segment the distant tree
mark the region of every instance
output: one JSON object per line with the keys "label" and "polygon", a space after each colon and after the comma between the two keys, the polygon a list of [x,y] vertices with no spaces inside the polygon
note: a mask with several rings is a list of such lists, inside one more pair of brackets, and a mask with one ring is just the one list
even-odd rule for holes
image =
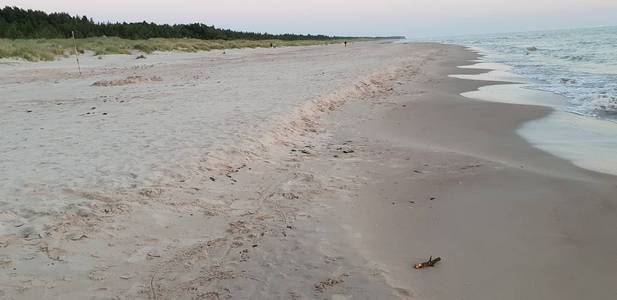
{"label": "distant tree", "polygon": [[135,23],[98,23],[85,16],[71,16],[66,13],[53,13],[49,14],[44,12],[30,9],[26,10],[15,7],[6,6],[0,10],[0,38],[20,39],[43,38],[67,38],[71,36],[71,32],[75,31],[76,37],[81,38],[101,36],[112,36],[129,39],[170,38],[222,39],[224,40],[237,39],[261,40],[266,39],[297,40],[323,40],[336,38],[323,35],[304,35],[288,34],[276,35],[265,33],[243,32],[221,29],[201,23],[168,25],[143,22]]}

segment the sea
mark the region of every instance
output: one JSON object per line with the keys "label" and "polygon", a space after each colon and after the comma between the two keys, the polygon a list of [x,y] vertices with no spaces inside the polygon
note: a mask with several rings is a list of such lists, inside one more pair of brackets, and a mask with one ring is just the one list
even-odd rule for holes
{"label": "sea", "polygon": [[493,69],[489,73],[478,75],[450,75],[454,77],[476,80],[512,81],[519,84],[497,85],[482,87],[478,90],[461,94],[466,97],[478,100],[549,106],[555,111],[544,118],[527,122],[517,129],[517,133],[533,146],[569,161],[580,167],[599,172],[617,175],[617,86],[617,26],[609,27],[461,36],[420,40],[466,46],[482,55],[476,64],[460,68]]}
{"label": "sea", "polygon": [[477,50],[484,55],[483,61],[502,64],[512,67],[509,71],[527,78],[531,83],[529,88],[552,92],[564,96],[567,100],[566,111],[573,113],[617,122],[617,26],[609,27],[531,32],[464,36],[436,39],[441,42],[464,45]]}

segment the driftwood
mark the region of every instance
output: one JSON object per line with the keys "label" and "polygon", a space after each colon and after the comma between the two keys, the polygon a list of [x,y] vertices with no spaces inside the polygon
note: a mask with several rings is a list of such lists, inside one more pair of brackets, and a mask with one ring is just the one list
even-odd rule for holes
{"label": "driftwood", "polygon": [[434,267],[437,263],[441,261],[441,257],[438,257],[434,259],[431,256],[428,261],[416,264],[414,266],[415,269],[421,269],[429,267]]}

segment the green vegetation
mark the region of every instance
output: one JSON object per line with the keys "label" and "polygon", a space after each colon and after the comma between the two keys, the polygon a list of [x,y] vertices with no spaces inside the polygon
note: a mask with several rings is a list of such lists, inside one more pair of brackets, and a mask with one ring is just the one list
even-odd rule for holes
{"label": "green vegetation", "polygon": [[265,33],[241,32],[218,28],[199,23],[191,24],[162,25],[144,22],[138,23],[97,23],[85,16],[71,16],[65,13],[46,13],[42,11],[22,9],[8,6],[0,9],[0,58],[20,58],[30,61],[47,61],[71,54],[73,50],[72,32],[76,33],[78,52],[92,51],[94,55],[117,54],[128,54],[135,50],[147,53],[158,51],[180,51],[191,52],[207,50],[252,47],[288,46],[309,45],[331,43],[352,38],[333,37],[322,35],[308,35],[286,34],[276,35]]}
{"label": "green vegetation", "polygon": [[142,22],[136,23],[97,23],[85,16],[71,16],[66,13],[54,13],[48,14],[42,11],[21,9],[17,7],[7,7],[0,9],[0,38],[17,39],[70,38],[73,30],[77,38],[111,36],[129,39],[174,38],[189,38],[215,40],[234,40],[238,39],[253,40],[326,40],[335,38],[323,35],[308,35],[286,34],[276,35],[265,33],[241,32],[218,28],[200,23],[171,25],[165,24],[161,25],[153,23]]}
{"label": "green vegetation", "polygon": [[91,51],[96,55],[115,54],[128,54],[135,50],[147,53],[158,51],[180,51],[191,52],[233,48],[283,46],[326,44],[361,38],[327,36],[323,35],[273,34],[235,31],[217,28],[200,23],[167,25],[143,22],[137,23],[98,23],[84,16],[71,16],[65,13],[48,13],[40,11],[8,6],[0,9],[0,58],[20,58],[30,61],[47,61],[71,54],[74,46],[71,39],[73,31],[77,40],[77,46],[80,53]]}
{"label": "green vegetation", "polygon": [[[144,40],[133,40],[114,37],[100,37],[94,38],[77,39],[78,52],[92,51],[94,55],[117,54],[128,54],[134,51],[149,53],[156,51],[181,51],[186,52],[207,51],[216,49],[249,48],[270,47],[271,43],[275,46],[296,46],[326,44],[340,41],[335,39],[321,40],[213,40],[191,39],[155,38]],[[74,46],[72,39],[0,39],[0,58],[20,58],[30,61],[46,61],[53,60],[58,57],[72,55]]]}

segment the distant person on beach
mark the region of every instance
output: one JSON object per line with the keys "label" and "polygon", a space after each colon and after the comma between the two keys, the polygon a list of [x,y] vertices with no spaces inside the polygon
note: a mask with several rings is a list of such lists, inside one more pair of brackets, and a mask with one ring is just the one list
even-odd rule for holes
{"label": "distant person on beach", "polygon": [[347,41],[344,41],[344,44],[346,48],[347,46]]}

